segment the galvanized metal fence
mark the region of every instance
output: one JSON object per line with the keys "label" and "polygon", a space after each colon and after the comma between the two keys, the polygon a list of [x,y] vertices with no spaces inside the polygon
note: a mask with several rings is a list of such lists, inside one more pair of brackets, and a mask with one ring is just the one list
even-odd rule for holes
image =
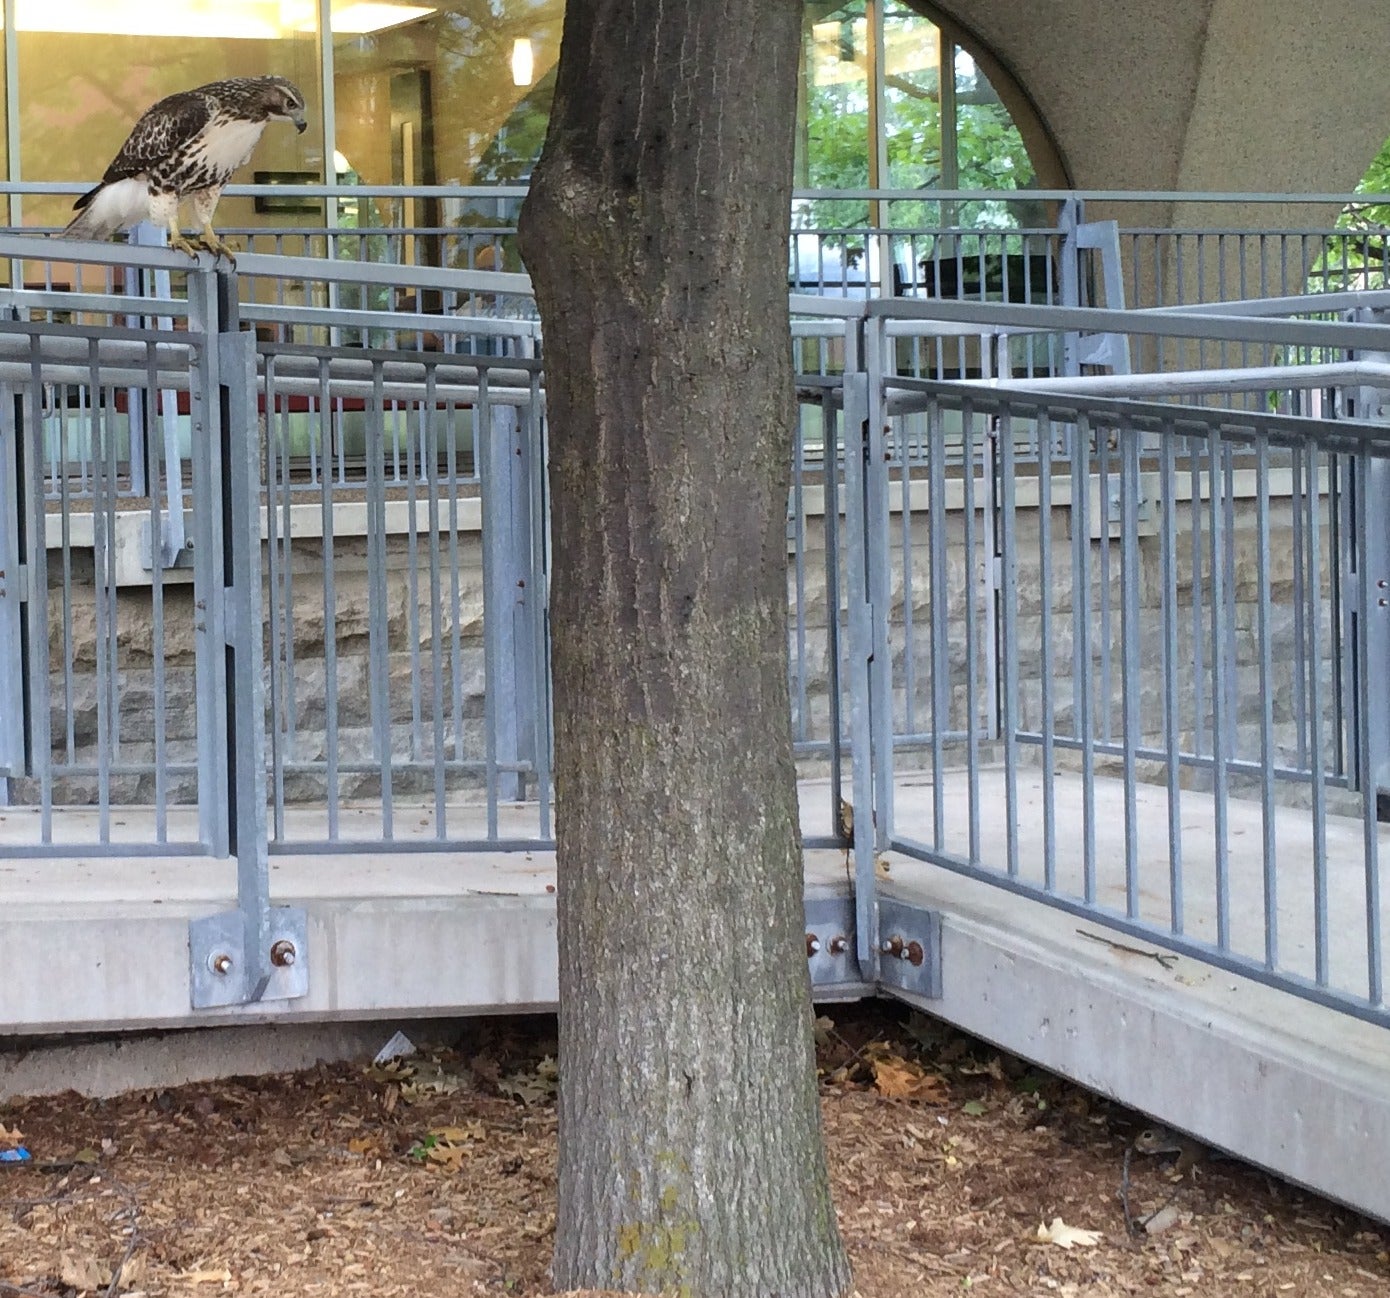
{"label": "galvanized metal fence", "polygon": [[[0,292],[0,478],[4,487],[0,550],[0,634],[7,648],[0,671],[0,740],[6,791],[36,807],[33,817],[9,816],[12,853],[57,852],[99,841],[109,852],[228,852],[230,840],[226,809],[228,711],[220,604],[207,596],[225,587],[227,534],[221,500],[225,486],[216,275],[205,269],[183,274],[179,293],[149,297],[140,316],[132,317],[128,297],[101,291],[81,295],[81,319],[55,323],[45,293]],[[161,491],[148,489],[154,466],[131,470],[132,427],[178,417],[187,426],[197,498],[186,537],[179,474],[167,478],[173,515]],[[131,249],[125,267],[133,274],[158,267],[170,254]],[[150,823],[127,825],[116,808],[136,802],[151,806]],[[68,804],[91,808],[80,816],[59,818],[54,809]],[[137,598],[120,598],[132,579],[142,586]],[[32,247],[32,241],[8,237],[0,243]]]}
{"label": "galvanized metal fence", "polygon": [[[829,774],[829,825],[839,827],[841,798],[862,811],[853,822],[860,968],[878,968],[876,853],[891,849],[998,884],[1362,1015],[1384,1020],[1376,792],[1390,781],[1390,723],[1376,691],[1390,645],[1381,583],[1390,581],[1382,393],[1390,388],[1380,294],[1184,313],[816,295],[792,298],[801,419],[788,512],[789,666],[797,752],[805,770]],[[149,851],[237,855],[242,905],[195,938],[196,993],[209,1005],[293,992],[293,967],[271,959],[277,942],[301,942],[301,919],[268,904],[268,854],[538,847],[551,843],[543,363],[521,277],[245,255],[234,278],[160,250],[65,247],[64,258],[98,267],[91,291],[9,290],[0,297],[0,488],[0,764],[12,800],[6,849],[41,855]],[[1158,371],[1048,375],[1008,359],[1119,341],[1136,357],[1153,338],[1193,356],[1206,345],[1299,355],[1279,390],[1317,393],[1321,419],[1269,408],[1270,365]],[[937,378],[919,357],[946,348],[979,361]],[[50,249],[10,235],[0,255],[41,265]],[[241,980],[213,969],[232,943]],[[371,311],[377,297],[411,310]]]}
{"label": "galvanized metal fence", "polygon": [[[257,345],[267,430],[266,488],[269,589],[272,851],[457,849],[461,845],[546,846],[551,841],[549,696],[546,612],[547,555],[543,403],[535,321],[446,313],[430,316],[428,341],[409,316],[374,314],[366,329],[359,309],[289,312],[246,306],[243,317],[275,326]],[[247,267],[262,286],[273,278],[305,283],[315,272],[342,285],[361,269],[247,257]],[[286,342],[303,331],[323,341]],[[488,282],[494,291],[511,281],[498,275]],[[332,339],[351,330],[355,346]],[[434,292],[468,288],[447,281]]]}
{"label": "galvanized metal fence", "polygon": [[[860,327],[868,380],[862,408],[846,414],[846,465],[862,463],[866,568],[851,598],[851,713],[869,717],[872,778],[856,773],[856,801],[872,786],[875,828],[856,842],[861,965],[881,959],[872,903],[876,853],[893,850],[1012,890],[1377,1021],[1390,1021],[1384,1002],[1378,797],[1387,773],[1386,710],[1373,684],[1386,674],[1390,523],[1384,504],[1390,441],[1373,384],[1390,380],[1377,355],[1390,335],[1385,325],[1155,313],[1130,317],[1131,334],[1312,347],[1349,356],[1326,402],[1336,421],[1203,405],[1199,376],[1106,376],[1025,384],[930,381],[894,373],[895,340],[916,329],[930,335],[971,311],[868,303]],[[1108,312],[981,307],[986,325],[1123,328]],[[1263,380],[1263,375],[1210,374],[1205,386],[1222,394]],[[1135,396],[1120,400],[1086,390],[1123,388]]]}
{"label": "galvanized metal fence", "polygon": [[[1337,209],[1375,196],[865,190],[801,193],[794,203],[789,285],[794,293],[830,298],[894,297],[904,302],[1024,303],[1124,308],[1222,302],[1331,289],[1360,292],[1385,286],[1386,243],[1382,231],[1334,226]],[[267,216],[267,224],[226,232],[253,254],[265,253],[310,267],[305,276],[242,273],[239,282],[244,311],[260,335],[328,345],[489,351],[487,335],[439,329],[439,320],[457,315],[535,318],[534,305],[525,293],[498,294],[469,272],[520,271],[515,232],[524,187],[275,186],[276,195],[318,209],[297,220]],[[1223,340],[1182,340],[1071,331],[1047,336],[1015,333],[1007,347],[986,351],[968,336],[920,336],[902,344],[901,371],[936,379],[1077,374],[1091,364],[1142,371],[1243,366],[1300,367],[1323,359],[1305,349]],[[147,294],[160,291],[115,262],[74,270],[66,260],[12,258],[9,282],[46,296],[55,322],[80,311],[83,292]],[[119,491],[139,497],[147,466],[177,450],[175,425],[167,416],[162,429],[136,418],[134,442],[118,450]],[[80,192],[81,185],[0,182],[0,194]],[[70,488],[81,491],[87,448],[71,441]],[[1286,393],[1288,409],[1316,414],[1315,399]],[[261,196],[263,187],[231,187],[232,196]],[[1271,223],[1251,222],[1251,211],[1273,213]],[[153,227],[139,227],[137,236],[163,239]]]}

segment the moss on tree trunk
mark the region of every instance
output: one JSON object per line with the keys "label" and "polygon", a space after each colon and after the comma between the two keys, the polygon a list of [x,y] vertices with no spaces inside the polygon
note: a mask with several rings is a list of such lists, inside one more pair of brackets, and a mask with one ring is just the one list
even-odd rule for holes
{"label": "moss on tree trunk", "polygon": [[550,133],[522,219],[522,242],[544,316],[554,560],[552,602],[561,982],[560,1150],[555,1285],[758,1298],[835,1295],[847,1288],[848,1272],[830,1201],[815,1085],[786,664],[785,519],[794,414],[786,304],[787,238],[801,4],[569,0]]}

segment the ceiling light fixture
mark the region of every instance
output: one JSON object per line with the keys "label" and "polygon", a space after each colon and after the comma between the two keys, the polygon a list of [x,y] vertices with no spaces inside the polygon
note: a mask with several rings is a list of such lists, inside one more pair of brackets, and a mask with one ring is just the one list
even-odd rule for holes
{"label": "ceiling light fixture", "polygon": [[534,77],[534,53],[531,39],[523,37],[514,40],[511,57],[511,67],[513,84],[518,87],[530,87]]}

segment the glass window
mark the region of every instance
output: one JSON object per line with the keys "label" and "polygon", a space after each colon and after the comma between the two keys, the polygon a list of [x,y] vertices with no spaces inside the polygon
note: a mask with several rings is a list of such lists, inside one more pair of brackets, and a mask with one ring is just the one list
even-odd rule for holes
{"label": "glass window", "polygon": [[[269,184],[329,180],[352,186],[486,187],[527,182],[544,139],[563,24],[563,0],[330,0],[329,49],[320,49],[317,0],[14,0],[21,111],[19,173],[25,180],[91,182],[99,176],[142,111],[170,92],[224,77],[272,72],[295,79],[311,104],[309,132],[268,129],[242,179]],[[1019,203],[949,204],[928,197],[933,190],[964,188],[1014,189],[1033,184],[1033,167],[1010,112],[978,61],[920,7],[905,0],[806,0],[794,176],[799,189],[893,188],[920,191],[924,200],[799,202],[795,224],[826,230],[1017,222]],[[338,254],[346,257],[518,269],[513,231],[520,200],[493,195],[455,194],[444,197],[345,198],[337,204]],[[216,223],[225,231],[313,232],[324,227],[324,205],[315,199],[224,198]],[[60,226],[71,216],[71,197],[31,195],[22,200],[25,225]],[[324,144],[319,79],[326,57],[332,70],[334,123]],[[860,273],[846,261],[840,278]]]}
{"label": "glass window", "polygon": [[[864,0],[846,4],[808,3],[803,24],[803,56],[796,139],[795,182],[799,189],[851,189],[871,186],[869,33]],[[816,222],[824,225],[857,224],[865,219],[864,203],[822,201],[814,206]]]}
{"label": "glass window", "polygon": [[[139,116],[154,102],[175,91],[233,76],[279,74],[299,85],[310,105],[309,127],[302,136],[287,126],[267,130],[243,179],[251,180],[251,170],[318,182],[323,176],[316,0],[35,0],[17,0],[15,15],[18,45],[20,170],[25,179],[93,182],[100,177]],[[22,216],[26,225],[61,226],[72,216],[70,195],[25,197]],[[255,213],[252,199],[224,198],[215,217],[218,229],[269,224],[292,217]]]}
{"label": "glass window", "polygon": [[[970,53],[955,46],[953,50],[955,93],[955,188],[1012,190],[1036,186],[1036,173],[1020,132],[993,84]],[[1016,224],[1035,224],[1043,220],[1042,204],[968,203],[960,213],[962,223],[986,226],[1010,226]]]}
{"label": "glass window", "polygon": [[936,25],[911,9],[889,8],[884,13],[884,130],[887,171],[884,188],[955,188],[954,156],[943,154],[940,71],[942,37]]}
{"label": "glass window", "polygon": [[[339,15],[353,7],[349,0],[333,0],[336,171],[346,183],[471,186],[526,182],[542,145],[551,104],[563,17],[563,0],[444,0],[408,22],[372,32],[345,31]],[[463,233],[446,248],[426,246],[402,249],[416,260],[512,269],[514,245],[498,231],[514,224],[516,203],[451,197],[448,201],[406,199],[398,206],[379,203],[343,214],[346,223],[366,227],[400,224],[408,228],[459,228]]]}
{"label": "glass window", "polygon": [[[1035,173],[1022,136],[1009,111],[976,59],[919,9],[901,2],[833,4],[807,3],[803,28],[803,72],[798,114],[796,184],[800,189],[871,188],[930,191],[974,188],[1010,190],[1035,185]],[[827,229],[868,223],[896,228],[982,219],[986,224],[1009,223],[1025,212],[1020,204],[949,204],[903,200],[873,205],[842,200],[821,200],[797,205],[797,224]]]}

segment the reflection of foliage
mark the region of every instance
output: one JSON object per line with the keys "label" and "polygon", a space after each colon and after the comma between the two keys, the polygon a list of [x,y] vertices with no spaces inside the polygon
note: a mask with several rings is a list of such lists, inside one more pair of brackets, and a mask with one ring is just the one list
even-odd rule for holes
{"label": "reflection of foliage", "polygon": [[[1333,291],[1343,289],[1381,289],[1387,287],[1387,262],[1390,258],[1390,202],[1351,203],[1338,217],[1336,227],[1339,233],[1326,237],[1320,252],[1309,267],[1307,288],[1311,291]],[[1358,185],[1356,193],[1380,196],[1390,194],[1390,140],[1387,140]]]}
{"label": "reflection of foliage", "polygon": [[[550,117],[550,104],[555,97],[555,69],[551,69],[517,105],[485,149],[474,173],[474,185],[523,185],[529,181],[542,147]],[[465,201],[449,223],[462,232],[478,232],[461,237],[455,263],[492,271],[524,271],[517,245],[516,230],[518,202],[506,203],[506,212],[499,211],[499,199],[486,199],[479,203]]]}
{"label": "reflection of foliage", "polygon": [[544,143],[555,87],[555,71],[552,70],[518,103],[479,160],[474,177],[474,184],[511,184],[527,182]]}
{"label": "reflection of foliage", "polygon": [[[479,160],[474,176],[475,185],[528,183],[544,142],[554,94],[556,76],[553,68],[517,105],[493,138]],[[470,204],[452,221],[453,225],[472,234],[464,243],[473,245],[462,260],[468,265],[495,270],[520,271],[524,269],[514,233],[514,220],[505,223],[499,219],[496,200],[485,200],[485,210],[470,210]]]}
{"label": "reflection of foliage", "polygon": [[[975,60],[958,53],[955,59],[956,143],[954,158],[942,156],[940,72],[934,64],[910,72],[886,75],[884,94],[884,134],[888,168],[885,185],[892,188],[1015,189],[1033,184],[1034,172],[1020,133]],[[869,112],[867,83],[862,77],[817,84],[814,75],[814,48],[808,28],[805,131],[802,137],[801,184],[812,189],[851,189],[869,186]],[[924,201],[892,203],[887,220],[894,228],[958,225],[1009,228],[1019,223],[1016,205],[990,202],[947,205],[924,197]],[[863,224],[869,216],[866,203],[846,200],[817,200],[800,206],[797,223],[807,228],[841,228]],[[928,43],[938,40],[936,28],[919,15],[888,14],[896,33]],[[835,10],[837,16],[858,16],[864,9],[857,3]]]}

